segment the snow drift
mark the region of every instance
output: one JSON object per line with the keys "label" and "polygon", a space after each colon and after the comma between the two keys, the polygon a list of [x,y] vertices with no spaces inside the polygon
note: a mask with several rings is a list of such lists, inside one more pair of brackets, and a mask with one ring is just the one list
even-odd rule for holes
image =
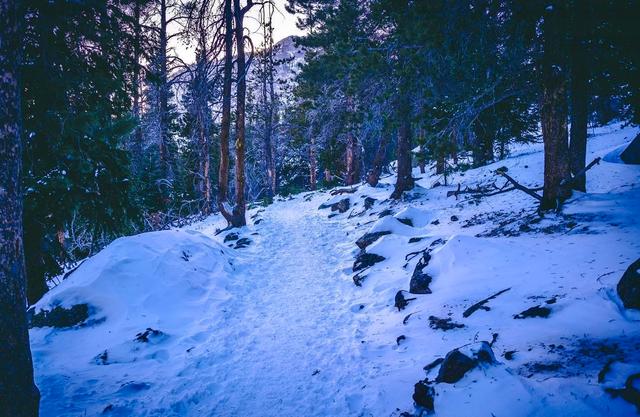
{"label": "snow drift", "polygon": [[[48,326],[31,329],[32,348],[36,364],[43,355],[49,357],[47,369],[39,369],[39,384],[45,396],[50,395],[56,399],[56,407],[42,415],[77,415],[72,412],[89,411],[92,416],[108,408],[116,412],[116,406],[109,400],[149,389],[162,381],[166,375],[160,371],[148,372],[159,362],[163,362],[162,368],[170,374],[197,343],[198,333],[219,315],[220,305],[229,298],[226,287],[231,269],[224,247],[203,234],[193,231],[172,230],[148,233],[119,239],[85,262],[64,281],[48,293],[36,304],[33,313],[40,318],[52,311],[65,311],[82,306],[88,316],[78,324],[68,327],[51,327],[52,323],[31,323]],[[59,380],[62,375],[80,375],[90,383],[86,388],[102,394],[95,396],[96,408],[83,406],[75,411],[73,397],[65,393],[65,381]],[[127,414],[127,402],[119,402],[123,414]],[[98,400],[103,395],[112,399]],[[57,390],[52,396],[47,390]]]}

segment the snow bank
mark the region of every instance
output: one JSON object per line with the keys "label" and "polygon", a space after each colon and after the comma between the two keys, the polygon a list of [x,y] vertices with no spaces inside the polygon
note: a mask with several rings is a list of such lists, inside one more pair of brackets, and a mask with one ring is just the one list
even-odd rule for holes
{"label": "snow bank", "polygon": [[[134,392],[147,391],[164,381],[165,373],[148,370],[160,365],[171,374],[179,372],[185,354],[197,344],[198,334],[219,316],[222,303],[230,298],[227,289],[231,268],[223,246],[200,232],[173,230],[149,233],[118,239],[96,255],[87,260],[63,282],[44,296],[35,306],[35,314],[58,307],[69,308],[78,305],[88,304],[89,318],[80,324],[69,328],[40,327],[31,329],[32,348],[38,381],[44,396],[54,400],[54,406],[43,411],[43,415],[70,415],[82,411],[94,415]],[[83,375],[80,380],[97,392],[95,409],[90,402],[75,407],[73,397],[66,394],[63,380]]]}

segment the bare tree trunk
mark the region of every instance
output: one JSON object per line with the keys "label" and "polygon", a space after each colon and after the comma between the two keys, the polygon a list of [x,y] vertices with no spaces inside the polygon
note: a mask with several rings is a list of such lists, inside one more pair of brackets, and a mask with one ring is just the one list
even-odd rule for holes
{"label": "bare tree trunk", "polygon": [[210,144],[208,136],[205,140],[203,152],[203,166],[202,173],[204,181],[204,205],[203,214],[206,215],[210,214],[211,210],[212,202],[211,190],[210,167]]}
{"label": "bare tree trunk", "polygon": [[140,98],[141,86],[140,73],[141,57],[142,53],[141,48],[141,35],[142,37],[140,1],[136,0],[134,6],[134,55],[133,90],[133,115],[137,122],[133,137],[133,170],[136,175],[140,175],[142,168],[142,153],[143,145],[141,119],[141,107]]}
{"label": "bare tree trunk", "polygon": [[263,142],[264,146],[265,165],[267,198],[271,200],[277,191],[276,174],[273,141],[274,109],[276,98],[274,84],[274,69],[272,16],[274,9],[273,4],[262,5],[261,16],[261,24],[263,25],[264,47],[264,51],[265,55],[262,61],[262,97],[264,104],[264,138]]}
{"label": "bare tree trunk", "polygon": [[570,176],[567,125],[567,96],[566,57],[567,52],[566,43],[566,34],[563,28],[565,21],[565,5],[560,1],[556,1],[553,5],[546,9],[545,20],[543,27],[543,34],[544,50],[542,60],[542,87],[541,120],[544,145],[544,182],[543,199],[540,206],[541,210],[557,208],[570,195],[570,191],[561,186],[561,182]]}
{"label": "bare tree trunk", "polygon": [[445,173],[445,163],[446,163],[444,155],[437,155],[436,158],[436,175],[440,175]]}
{"label": "bare tree trunk", "polygon": [[[586,51],[585,36],[586,15],[585,10],[589,6],[585,3],[577,1],[573,3],[572,11],[573,35],[571,51],[571,123],[569,153],[571,174],[575,175],[585,169],[588,114],[588,103],[589,99],[587,91],[588,85],[588,59]],[[586,191],[586,175],[580,175],[573,183],[573,188],[580,191]]]}
{"label": "bare tree trunk", "polygon": [[[275,97],[273,74],[273,65],[269,65],[268,68],[269,76],[264,80],[263,91],[267,106],[265,110],[264,141],[265,166],[267,181],[267,197],[272,199],[276,192],[276,177],[273,146],[272,142],[273,132],[273,109]],[[269,50],[270,58],[268,59],[272,59],[272,49]],[[267,83],[269,86],[269,93],[267,94]]]}
{"label": "bare tree trunk", "polygon": [[223,13],[224,17],[224,27],[225,33],[224,44],[225,46],[223,75],[222,108],[220,139],[220,158],[218,182],[218,191],[217,200],[218,208],[227,221],[231,223],[231,215],[225,206],[228,196],[229,170],[229,144],[231,117],[231,98],[233,55],[233,23],[232,0],[225,0]]}
{"label": "bare tree trunk", "polygon": [[400,199],[404,192],[413,188],[414,182],[412,175],[411,135],[411,129],[409,117],[410,107],[408,100],[408,93],[406,88],[401,88],[400,91],[399,103],[397,115],[399,119],[397,146],[397,178],[394,190],[390,197],[394,199]]}
{"label": "bare tree trunk", "polygon": [[39,400],[39,392],[34,383],[26,313],[26,276],[24,259],[21,176],[22,149],[21,138],[22,125],[18,64],[21,46],[19,2],[14,0],[0,0],[0,103],[0,341],[0,412],[3,416],[22,417],[38,416]]}
{"label": "bare tree trunk", "polygon": [[309,153],[310,161],[309,159],[310,181],[310,189],[314,192],[317,188],[317,152],[315,139],[315,135],[312,133],[310,136],[310,144]]}
{"label": "bare tree trunk", "polygon": [[[277,191],[276,172],[275,161],[272,141],[273,131],[272,119],[272,115],[269,117],[270,122],[268,122],[267,128],[265,134],[264,148],[265,154],[265,162],[267,178],[267,186],[268,194],[267,194],[271,199],[275,195]],[[272,114],[272,111],[268,112]]]}
{"label": "bare tree trunk", "polygon": [[353,185],[356,181],[356,177],[355,173],[356,169],[356,150],[357,142],[355,137],[352,132],[349,131],[347,134],[347,143],[345,157],[346,162],[346,166],[345,185]]}
{"label": "bare tree trunk", "polygon": [[245,210],[246,212],[245,189],[246,182],[245,177],[245,133],[246,81],[247,71],[244,44],[245,40],[243,23],[244,17],[244,12],[240,4],[240,0],[233,0],[234,7],[235,29],[236,53],[237,84],[236,89],[236,103],[235,146],[236,150],[235,163],[235,178],[236,198],[231,221],[232,227],[241,227],[246,225]]}
{"label": "bare tree trunk", "polygon": [[[210,150],[210,145],[208,136],[207,111],[206,97],[200,96],[197,101],[198,111],[198,128],[199,170],[198,189],[200,196],[204,201],[202,212],[206,215],[210,213],[211,202],[210,181],[209,174],[210,160],[209,156]],[[198,95],[204,95],[205,91],[199,91]],[[206,85],[200,85],[199,90],[206,87]],[[199,74],[200,78],[204,74]]]}
{"label": "bare tree trunk", "polygon": [[382,171],[382,167],[386,156],[386,149],[388,144],[389,136],[385,134],[380,139],[376,153],[373,162],[372,167],[367,176],[367,183],[372,187],[377,186]]}
{"label": "bare tree trunk", "polygon": [[450,155],[454,164],[457,165],[458,163],[458,134],[456,130],[456,133],[452,134],[451,137],[451,153]]}
{"label": "bare tree trunk", "polygon": [[[160,83],[159,89],[160,121],[160,136],[159,140],[160,170],[162,179],[171,181],[171,170],[169,160],[168,142],[169,138],[168,126],[169,122],[168,107],[168,70],[167,49],[168,45],[167,40],[167,7],[166,0],[160,0],[160,64]],[[168,190],[165,189],[162,197],[165,207],[169,202],[169,197]]]}

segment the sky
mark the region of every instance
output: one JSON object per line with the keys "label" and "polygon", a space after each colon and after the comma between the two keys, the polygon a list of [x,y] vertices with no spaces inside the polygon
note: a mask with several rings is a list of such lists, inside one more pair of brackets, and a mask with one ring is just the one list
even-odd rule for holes
{"label": "sky", "polygon": [[[275,5],[275,10],[272,18],[274,31],[273,35],[275,43],[291,35],[302,35],[304,32],[296,27],[296,16],[289,13],[285,10],[285,5],[287,0],[273,0]],[[260,7],[255,6],[245,18],[245,26],[249,32],[256,49],[260,46],[263,37],[259,22]],[[194,46],[187,46],[178,41],[175,47],[178,56],[188,63],[194,62],[195,58]]]}
{"label": "sky", "polygon": [[[286,0],[274,0],[276,8],[273,16],[274,40],[276,43],[285,38],[292,35],[300,35],[304,33],[296,27],[296,16],[288,13],[285,9]],[[259,12],[259,8],[255,6],[252,12],[253,16],[248,17],[246,23],[247,27],[253,32],[257,31],[260,33],[256,33],[251,37],[257,45],[262,38],[261,31],[257,20]]]}

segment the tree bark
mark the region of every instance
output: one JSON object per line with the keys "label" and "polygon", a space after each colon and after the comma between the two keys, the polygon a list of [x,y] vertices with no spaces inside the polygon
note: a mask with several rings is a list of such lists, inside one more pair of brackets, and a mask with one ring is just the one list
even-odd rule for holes
{"label": "tree bark", "polygon": [[24,258],[23,233],[23,199],[21,187],[22,152],[21,135],[22,128],[21,113],[21,95],[18,74],[21,45],[19,2],[12,0],[0,0],[0,103],[0,341],[0,414],[4,416],[21,417],[38,416],[39,400],[39,392],[33,381],[33,368],[29,340],[26,311],[26,276]]}
{"label": "tree bark", "polygon": [[137,124],[133,136],[133,156],[132,160],[133,164],[133,170],[137,177],[140,175],[142,170],[142,153],[143,145],[141,119],[141,98],[140,100],[141,84],[140,78],[141,68],[142,44],[141,40],[142,34],[140,1],[136,0],[134,4],[134,15],[133,19],[134,29],[134,57],[133,80],[133,105],[132,112]]}
{"label": "tree bark", "polygon": [[277,181],[273,139],[274,123],[274,116],[276,101],[274,73],[274,54],[272,16],[275,10],[273,4],[267,4],[262,6],[260,13],[260,22],[263,27],[263,55],[261,61],[262,66],[261,77],[264,128],[263,135],[264,166],[266,178],[266,182],[265,186],[267,198],[270,202],[277,191]]}
{"label": "tree bark", "polygon": [[408,101],[405,90],[400,92],[398,111],[398,117],[400,121],[397,134],[397,178],[394,190],[390,198],[399,200],[404,192],[413,188],[414,182],[412,175],[411,135],[411,130],[409,116],[410,107]]}
{"label": "tree bark", "polygon": [[235,24],[236,60],[237,83],[236,88],[236,113],[235,136],[235,146],[236,150],[235,161],[235,188],[236,196],[231,221],[232,227],[241,227],[246,225],[245,176],[245,124],[246,102],[246,78],[248,70],[246,63],[244,44],[245,39],[243,22],[244,18],[244,12],[241,7],[240,0],[233,0]]}
{"label": "tree bark", "polygon": [[232,77],[233,55],[233,23],[232,0],[224,0],[224,24],[225,30],[224,47],[225,51],[224,56],[222,101],[222,109],[220,139],[220,158],[218,182],[217,204],[220,211],[228,223],[231,223],[231,214],[226,206],[228,195],[229,171],[229,144],[231,117],[231,97]]}
{"label": "tree bark", "polygon": [[347,143],[345,157],[346,162],[346,166],[345,185],[353,185],[356,181],[356,151],[357,141],[355,137],[352,132],[347,132]]}
{"label": "tree bark", "polygon": [[315,136],[312,131],[312,133],[310,136],[309,160],[310,180],[310,190],[315,191],[317,188],[317,151],[316,147]]}
{"label": "tree bark", "polygon": [[389,136],[385,134],[380,139],[372,165],[372,167],[367,176],[367,183],[372,187],[376,187],[379,181],[379,180],[386,155],[386,149],[388,144]]}
{"label": "tree bark", "polygon": [[544,184],[543,197],[540,208],[544,210],[557,208],[564,200],[570,196],[570,191],[565,187],[561,187],[561,181],[570,176],[567,125],[567,81],[566,70],[567,62],[566,34],[563,26],[566,20],[565,5],[559,0],[546,9],[543,27],[542,86],[541,121],[544,144]]}
{"label": "tree bark", "polygon": [[436,173],[437,175],[441,175],[445,173],[445,156],[443,155],[437,155],[436,158]]}
{"label": "tree bark", "polygon": [[[168,109],[168,68],[167,51],[168,45],[167,36],[167,7],[166,0],[160,0],[160,46],[159,50],[160,56],[160,60],[159,64],[160,68],[159,97],[160,124],[159,128],[160,132],[159,144],[160,166],[160,171],[162,179],[167,180],[171,180],[171,170],[169,161],[168,138],[169,134],[168,129],[169,120]],[[164,206],[169,204],[169,194],[166,188],[162,196]]]}
{"label": "tree bark", "polygon": [[[571,123],[569,153],[571,174],[575,175],[586,167],[586,150],[588,115],[588,103],[589,99],[587,90],[588,86],[588,59],[586,51],[585,38],[586,13],[583,11],[589,6],[583,2],[574,2],[572,6],[573,12],[573,31],[571,53]],[[573,182],[573,189],[586,192],[586,175],[581,175]]]}

